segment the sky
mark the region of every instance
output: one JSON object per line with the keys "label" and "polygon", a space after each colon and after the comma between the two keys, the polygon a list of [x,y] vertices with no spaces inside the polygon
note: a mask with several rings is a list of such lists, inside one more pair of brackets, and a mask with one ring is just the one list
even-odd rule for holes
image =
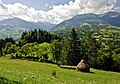
{"label": "sky", "polygon": [[50,6],[55,5],[64,4],[70,2],[68,1],[73,1],[71,0],[3,0],[3,3],[8,4],[21,3],[30,7],[34,7],[36,9],[48,11],[50,8]]}
{"label": "sky", "polygon": [[16,17],[26,20],[26,21],[37,22],[41,21],[42,22],[48,22],[52,23],[57,24],[63,21],[71,18],[76,15],[81,14],[92,13],[99,14],[111,11],[112,10],[115,8],[120,10],[120,0],[0,0],[0,20]]}

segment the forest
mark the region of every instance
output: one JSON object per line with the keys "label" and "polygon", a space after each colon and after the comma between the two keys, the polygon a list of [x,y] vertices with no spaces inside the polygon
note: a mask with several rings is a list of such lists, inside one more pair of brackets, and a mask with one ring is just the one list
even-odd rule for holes
{"label": "forest", "polygon": [[64,30],[51,32],[44,31],[39,29],[40,30],[32,30],[28,32],[23,32],[23,34],[21,36],[20,40],[17,40],[17,41],[12,38],[8,38],[2,39],[0,41],[0,56],[6,56],[6,54],[10,54],[11,55],[11,59],[25,59],[35,61],[45,62],[49,63],[53,63],[59,65],[69,65],[76,66],[80,61],[82,59],[86,60],[90,66],[90,67],[98,69],[103,69],[103,70],[120,72],[120,31],[119,29],[107,28],[90,28],[88,31],[87,29],[73,28],[72,30],[68,29],[69,30]]}

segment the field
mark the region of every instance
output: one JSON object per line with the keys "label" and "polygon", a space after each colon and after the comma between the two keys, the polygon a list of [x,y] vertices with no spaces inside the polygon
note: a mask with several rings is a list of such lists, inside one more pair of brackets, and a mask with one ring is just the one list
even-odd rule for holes
{"label": "field", "polygon": [[76,67],[70,66],[64,66],[58,67],[57,65],[45,63],[36,62],[25,60],[14,59],[10,59],[5,57],[6,58],[1,57],[0,60],[0,84],[120,84],[120,73],[112,72],[103,71],[101,70],[91,69],[91,73],[87,73],[77,72],[74,68]]}

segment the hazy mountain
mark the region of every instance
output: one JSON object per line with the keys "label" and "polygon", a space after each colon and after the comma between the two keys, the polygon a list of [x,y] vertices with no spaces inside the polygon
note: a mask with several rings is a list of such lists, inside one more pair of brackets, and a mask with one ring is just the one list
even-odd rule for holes
{"label": "hazy mountain", "polygon": [[0,21],[0,38],[13,37],[14,39],[18,39],[22,33],[22,32],[27,31],[34,29],[40,29],[49,31],[53,26],[56,26],[54,24],[43,22],[38,22],[34,23],[36,22],[31,22],[25,21],[21,19],[17,18],[9,18],[11,19],[7,19]]}
{"label": "hazy mountain", "polygon": [[111,25],[116,26],[120,26],[120,13],[116,12],[109,12],[101,15],[103,16],[99,18],[101,19],[101,20]]}
{"label": "hazy mountain", "polygon": [[41,30],[45,30],[50,31],[53,26],[54,28],[55,24],[52,24],[48,22],[36,22],[35,24],[39,26],[41,26],[39,27],[43,29]]}
{"label": "hazy mountain", "polygon": [[70,29],[74,27],[80,27],[84,25],[82,24],[86,25],[89,25],[90,27],[97,28],[101,27],[101,25],[106,25],[104,26],[108,25],[107,26],[113,25],[111,26],[120,26],[120,21],[119,23],[120,19],[120,13],[116,12],[107,12],[109,13],[101,14],[92,14],[94,13],[87,14],[83,14],[75,16],[72,18],[68,20],[64,21],[61,23],[53,27],[52,30],[66,29]]}

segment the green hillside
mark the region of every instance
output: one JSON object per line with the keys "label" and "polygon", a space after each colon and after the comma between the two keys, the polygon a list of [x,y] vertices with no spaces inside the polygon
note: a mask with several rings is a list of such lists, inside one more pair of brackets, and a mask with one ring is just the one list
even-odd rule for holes
{"label": "green hillside", "polygon": [[[58,67],[57,65],[44,63],[30,61],[22,60],[18,60],[10,59],[5,57],[1,57],[0,60],[0,84],[120,84],[120,73],[112,72],[108,72],[99,70],[91,69],[91,72],[93,73],[86,73],[78,72],[75,70],[73,66],[62,66],[62,68]],[[55,76],[53,75],[56,74]]]}

